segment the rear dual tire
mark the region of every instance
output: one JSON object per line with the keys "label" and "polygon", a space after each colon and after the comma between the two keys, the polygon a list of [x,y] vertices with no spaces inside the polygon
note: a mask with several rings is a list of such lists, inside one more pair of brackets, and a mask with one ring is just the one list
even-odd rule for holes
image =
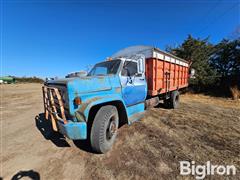
{"label": "rear dual tire", "polygon": [[175,109],[179,107],[180,97],[179,91],[176,90],[176,91],[171,92],[170,97],[169,99],[165,99],[164,102],[165,107],[168,108]]}
{"label": "rear dual tire", "polygon": [[107,105],[102,107],[98,110],[98,111],[94,119],[91,130],[90,136],[90,140],[92,148],[95,152],[100,153],[105,153],[111,149],[112,145],[113,145],[117,135],[117,131],[119,124],[119,119],[118,112],[116,107],[111,105]]}

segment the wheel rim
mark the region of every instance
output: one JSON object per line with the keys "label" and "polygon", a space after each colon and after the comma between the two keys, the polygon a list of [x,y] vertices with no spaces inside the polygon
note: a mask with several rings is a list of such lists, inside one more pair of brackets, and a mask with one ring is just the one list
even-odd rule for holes
{"label": "wheel rim", "polygon": [[107,128],[106,130],[106,134],[107,140],[111,140],[112,136],[113,137],[116,132],[117,128],[116,124],[115,119],[114,117],[111,117]]}

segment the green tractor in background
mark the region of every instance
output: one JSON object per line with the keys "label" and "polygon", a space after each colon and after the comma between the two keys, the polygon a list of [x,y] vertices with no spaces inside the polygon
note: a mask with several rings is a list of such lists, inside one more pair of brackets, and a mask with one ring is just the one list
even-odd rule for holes
{"label": "green tractor in background", "polygon": [[0,77],[0,84],[11,84],[15,83],[15,78],[8,76],[4,76],[6,77]]}

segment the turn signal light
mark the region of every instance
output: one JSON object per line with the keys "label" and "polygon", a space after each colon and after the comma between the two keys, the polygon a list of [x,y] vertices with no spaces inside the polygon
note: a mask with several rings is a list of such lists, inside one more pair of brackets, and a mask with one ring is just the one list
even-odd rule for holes
{"label": "turn signal light", "polygon": [[80,97],[76,97],[74,100],[74,104],[76,105],[80,105],[82,102]]}

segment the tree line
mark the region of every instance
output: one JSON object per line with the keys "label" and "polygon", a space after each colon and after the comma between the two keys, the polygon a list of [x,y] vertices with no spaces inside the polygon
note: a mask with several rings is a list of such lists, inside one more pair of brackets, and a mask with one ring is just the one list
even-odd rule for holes
{"label": "tree line", "polygon": [[44,83],[44,80],[35,76],[31,77],[20,77],[10,76],[14,78],[17,83]]}
{"label": "tree line", "polygon": [[192,37],[190,34],[183,42],[182,44],[176,47],[167,47],[167,51],[179,57],[187,60],[192,62],[191,68],[195,69],[196,74],[194,79],[190,79],[190,87],[193,91],[206,93],[218,96],[231,96],[235,99],[239,97],[240,81],[240,37],[233,40],[224,39],[217,44],[210,43],[209,38],[201,39]]}

